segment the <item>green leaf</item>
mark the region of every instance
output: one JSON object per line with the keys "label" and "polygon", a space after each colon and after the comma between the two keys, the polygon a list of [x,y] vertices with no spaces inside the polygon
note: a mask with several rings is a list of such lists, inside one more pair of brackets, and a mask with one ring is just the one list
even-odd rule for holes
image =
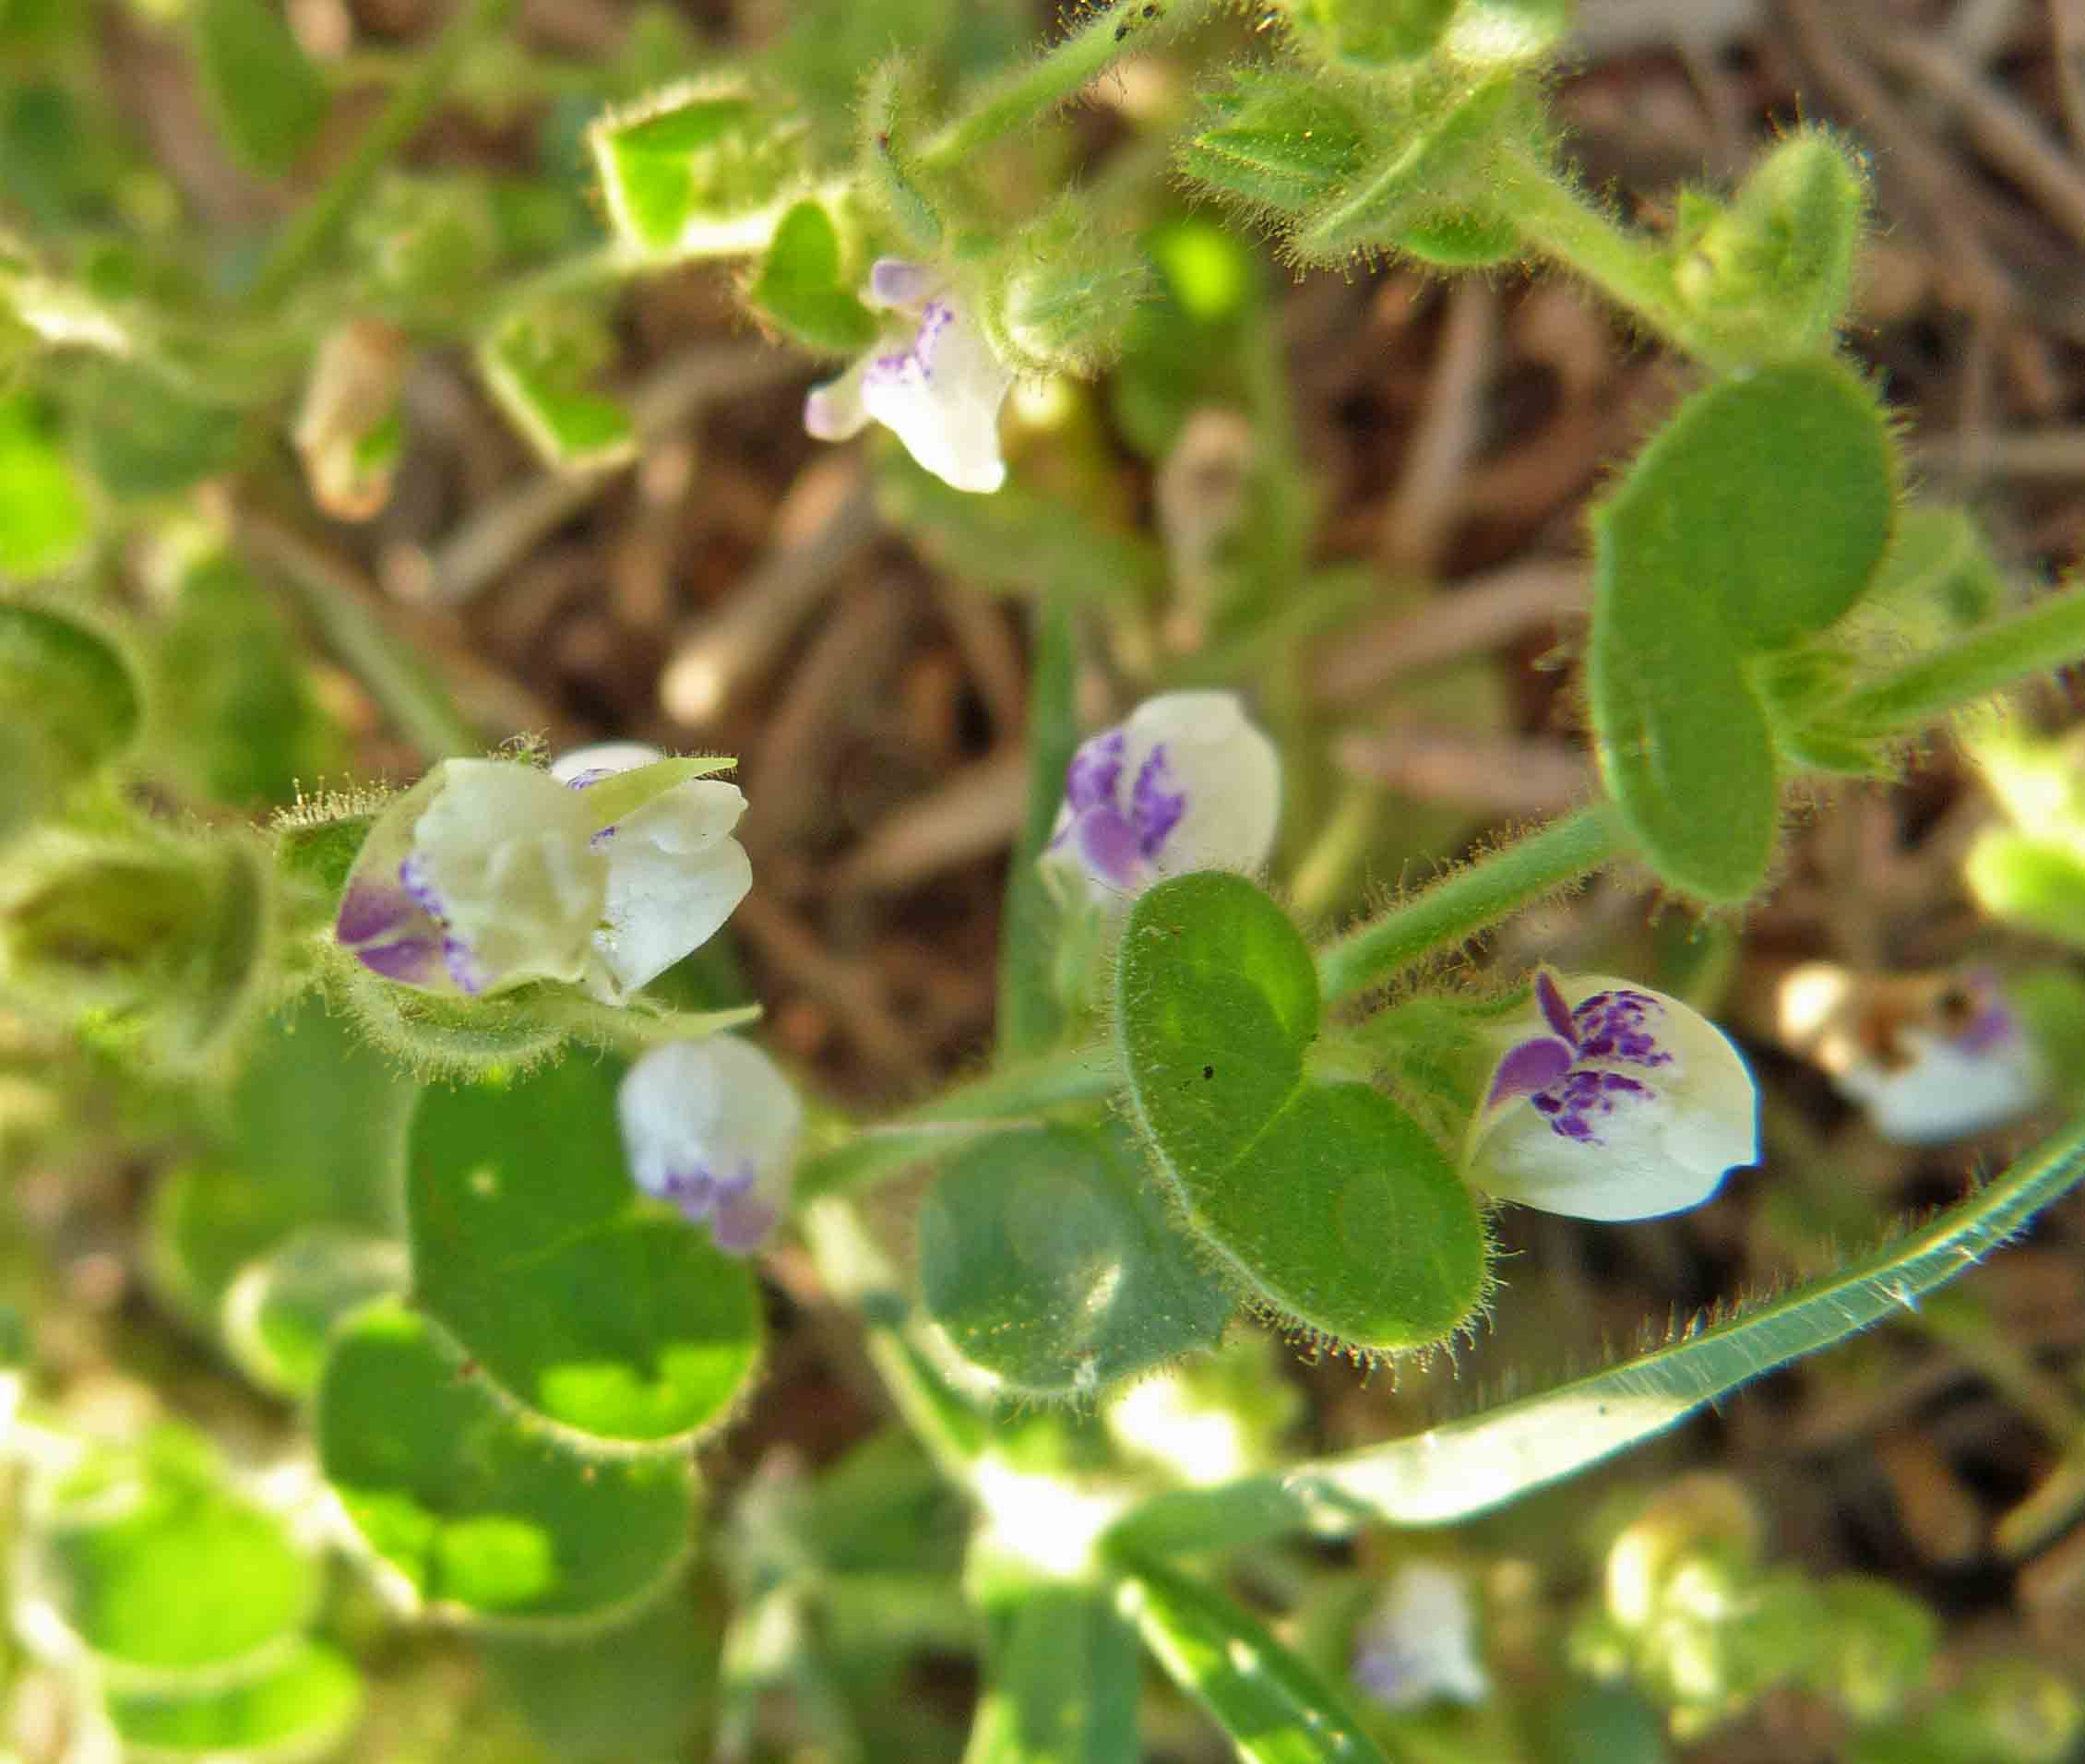
{"label": "green leaf", "polygon": [[1273,216],[1293,214],[1328,196],[1361,169],[1368,148],[1361,123],[1339,98],[1326,91],[1300,67],[1280,63],[1233,73],[1231,86],[1207,100],[1209,125],[1184,136],[1175,150],[1175,166],[1182,177],[1209,194]]}
{"label": "green leaf", "polygon": [[1117,1018],[1137,1120],[1195,1231],[1255,1302],[1293,1324],[1363,1353],[1439,1342],[1463,1325],[1477,1305],[1486,1277],[1487,1244],[1474,1200],[1441,1149],[1397,1103],[1363,1083],[1319,1084],[1305,1074],[1305,1056],[1319,1029],[1318,987],[1310,952],[1278,905],[1244,878],[1215,871],[1165,881],[1138,899],[1124,934],[1117,980]]}
{"label": "green leaf", "polygon": [[424,1319],[392,1305],[380,1305],[363,1313],[336,1335],[317,1392],[316,1423],[321,1467],[365,1544],[431,1605],[454,1615],[486,1622],[599,1620],[651,1594],[685,1558],[695,1483],[685,1457],[616,1458],[581,1455],[551,1429],[519,1416],[494,1396],[470,1362],[459,1359]]}
{"label": "green leaf", "polygon": [[791,209],[775,230],[752,292],[752,299],[777,325],[813,350],[849,355],[870,346],[879,328],[876,317],[855,295],[843,276],[841,241],[830,213],[822,203],[805,199]]}
{"label": "green leaf", "polygon": [[230,468],[238,454],[242,420],[237,411],[208,403],[172,386],[158,375],[132,364],[101,357],[81,369],[80,437],[86,465],[110,495],[124,503],[172,495]]}
{"label": "green leaf", "polygon": [[328,110],[328,93],[324,77],[303,53],[280,11],[268,0],[197,0],[190,12],[202,80],[228,144],[239,159],[255,171],[279,173],[292,167],[311,140]]}
{"label": "green leaf", "polygon": [[160,1289],[199,1324],[216,1326],[226,1296],[243,1270],[302,1230],[324,1226],[364,1239],[399,1241],[403,1234],[403,1150],[407,1118],[417,1090],[315,990],[265,1023],[216,1123],[215,1144],[205,1157],[165,1178],[153,1194],[147,1217],[148,1265]]}
{"label": "green leaf", "polygon": [[1543,1392],[1393,1442],[1208,1489],[1157,1496],[1117,1525],[1112,1535],[1124,1548],[1158,1552],[1237,1546],[1295,1531],[1332,1536],[1368,1523],[1417,1527],[1452,1523],[1492,1509],[1663,1432],[1769,1370],[1831,1346],[1917,1304],[2023,1230],[2035,1214],[2085,1179],[2085,1127],[2072,1127],[1916,1232],[1885,1242],[1830,1274],[1705,1328],[1686,1329],[1667,1345]]}
{"label": "green leaf", "polygon": [[571,1637],[486,1637],[480,1651],[498,1687],[558,1759],[616,1760],[680,1755],[683,1742],[706,1716],[714,1694],[720,1640],[716,1620],[697,1604],[683,1585],[675,1585],[626,1623]]}
{"label": "green leaf", "polygon": [[1249,1764],[1386,1764],[1383,1755],[1338,1693],[1243,1608],[1220,1592],[1178,1575],[1162,1563],[1116,1554],[1125,1573],[1119,1603],[1167,1674],[1209,1711]]}
{"label": "green leaf", "polygon": [[20,391],[0,398],[0,577],[33,578],[60,572],[77,559],[89,537],[90,512],[80,482],[66,457],[52,404],[33,392]]}
{"label": "green leaf", "polygon": [[1887,555],[1864,606],[1887,619],[1892,633],[1922,650],[1994,617],[2006,602],[2006,587],[1974,515],[1961,507],[1918,502],[1900,508]]}
{"label": "green leaf", "polygon": [[258,1261],[247,1263],[226,1294],[221,1327],[228,1351],[244,1374],[260,1388],[292,1398],[305,1398],[316,1388],[331,1330],[341,1320],[375,1299],[403,1293],[408,1281],[407,1259],[401,1244],[320,1228],[299,1232]]}
{"label": "green leaf", "polygon": [[621,403],[590,388],[588,382],[607,352],[607,340],[596,322],[578,313],[544,312],[518,315],[481,342],[477,357],[482,375],[494,399],[546,464],[572,473],[603,471],[625,462],[636,453],[634,421]]}
{"label": "green leaf", "polygon": [[[119,650],[88,625],[53,609],[23,602],[0,602],[0,841],[54,809],[68,791],[123,753],[137,734],[141,720],[140,698],[130,670]],[[0,531],[7,517],[0,509]]]}
{"label": "green leaf", "polygon": [[264,1676],[228,1687],[202,1691],[164,1690],[109,1693],[105,1704],[128,1758],[136,1764],[284,1764],[328,1756],[340,1744],[362,1712],[362,1681],[352,1663],[331,1649],[306,1641]]}
{"label": "green leaf", "polygon": [[1873,391],[1853,369],[1820,354],[1730,375],[1689,399],[1640,454],[1619,488],[1596,514],[1596,595],[1626,582],[1645,600],[1654,586],[1661,603],[1689,600],[1706,602],[1729,643],[1745,653],[1781,649],[1834,625],[1869,588],[1889,542],[1897,489],[1897,464],[1888,423]]}
{"label": "green leaf", "polygon": [[98,1660],[107,1682],[127,1687],[197,1687],[199,1676],[223,1682],[269,1670],[313,1615],[324,1583],[319,1562],[292,1540],[281,1520],[227,1489],[209,1448],[197,1437],[168,1428],[139,1452],[90,1461],[90,1471],[56,1490],[41,1529],[42,1580],[62,1621]]}
{"label": "green leaf", "polygon": [[1007,1641],[994,1663],[992,1685],[981,1702],[964,1764],[1112,1764],[1141,1755],[1137,1719],[1140,1686],[1136,1639],[1103,1594],[1085,1588],[1043,1584],[1027,1591],[1009,1614]]}
{"label": "green leaf", "polygon": [[742,1394],[760,1353],[761,1311],[749,1263],[715,1248],[707,1233],[638,1195],[625,1164],[614,1101],[622,1065],[577,1057],[499,1085],[467,1085],[424,1092],[411,1128],[408,1190],[416,1296],[515,1400],[578,1435],[626,1447],[673,1445],[723,1419]]}
{"label": "green leaf", "polygon": [[919,1219],[919,1271],[923,1306],[961,1353],[999,1392],[1026,1397],[1082,1398],[1220,1340],[1232,1308],[1230,1297],[1199,1269],[1196,1246],[1180,1232],[1145,1175],[1135,1142],[1126,1131],[1048,1127],[994,1135],[967,1148],[950,1162],[925,1202]]}
{"label": "green leaf", "polygon": [[1829,347],[1850,304],[1868,194],[1863,172],[1851,153],[1825,131],[1803,128],[1784,137],[1758,161],[1727,209],[1704,201],[1699,224],[1683,227],[1673,250],[1674,290],[1725,338],[1745,340],[1754,353],[1773,354]]}
{"label": "green leaf", "polygon": [[1780,816],[1775,753],[1768,719],[1705,595],[1647,572],[1612,569],[1608,528],[1595,517],[1597,602],[1587,657],[1587,687],[1602,777],[1623,821],[1663,880],[1708,902],[1741,904],[1764,885]]}
{"label": "green leaf", "polygon": [[650,256],[759,250],[773,225],[769,209],[793,173],[797,156],[796,134],[740,87],[715,83],[677,86],[594,123],[587,133],[611,224],[619,235]]}

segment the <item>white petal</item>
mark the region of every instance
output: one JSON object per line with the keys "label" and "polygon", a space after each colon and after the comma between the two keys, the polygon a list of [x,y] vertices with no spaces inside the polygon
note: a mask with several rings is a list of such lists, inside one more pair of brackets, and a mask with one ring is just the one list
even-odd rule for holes
{"label": "white petal", "polygon": [[1878,1135],[1900,1145],[1936,1143],[1971,1135],[2009,1121],[2036,1108],[2045,1097],[2048,1078],[2033,1043],[2017,1031],[1995,1047],[1972,1053],[1952,1041],[1914,1026],[1898,1029],[1895,1043],[1909,1062],[1890,1068],[1869,1058],[1833,1076],[1836,1086],[1845,1096],[1864,1105]]}
{"label": "white petal", "polygon": [[636,1185],[649,1193],[672,1199],[698,1175],[745,1192],[778,1216],[786,1200],[803,1126],[803,1108],[792,1086],[769,1058],[755,1045],[732,1035],[718,1035],[703,1041],[672,1043],[650,1050],[632,1067],[619,1089],[618,1110],[626,1155]]}
{"label": "white petal", "polygon": [[1185,798],[1181,813],[1151,862],[1160,876],[1217,867],[1248,873],[1261,869],[1271,852],[1280,813],[1281,781],[1279,757],[1270,739],[1247,719],[1237,695],[1223,690],[1167,693],[1146,701],[1127,719],[1121,790],[1124,809],[1133,812],[1137,781],[1156,750],[1162,748],[1163,784]]}
{"label": "white petal", "polygon": [[617,773],[657,762],[665,757],[659,749],[643,743],[632,741],[608,741],[572,749],[554,759],[549,769],[550,776],[565,785],[590,773]]}
{"label": "white petal", "polygon": [[607,861],[590,846],[593,824],[580,795],[528,764],[454,758],[444,763],[441,784],[413,828],[411,862],[469,966],[468,990],[484,990],[533,978],[577,980],[583,972],[604,903]]}
{"label": "white petal", "polygon": [[744,848],[729,836],[745,809],[745,798],[736,786],[714,781],[692,781],[668,791],[625,818],[601,843],[608,863],[603,926],[595,934],[594,990],[612,1002],[646,983],[711,937],[751,888],[751,866]]}
{"label": "white petal", "polygon": [[[1597,1119],[1598,1142],[1567,1138],[1528,1098],[1517,1099],[1480,1118],[1473,1127],[1468,1162],[1471,1179],[1491,1195],[1561,1214],[1600,1221],[1642,1220],[1684,1210],[1708,1200],[1729,1171],[1758,1159],[1757,1091],[1738,1050],[1712,1023],[1676,999],[1628,982],[1600,976],[1577,976],[1562,982],[1566,1001],[1574,1008],[1603,991],[1642,994],[1661,1007],[1653,1032],[1671,1064],[1653,1067],[1594,1060],[1586,1064],[1624,1076],[1648,1087],[1649,1096],[1628,1098]],[[1531,1012],[1531,1029],[1543,1027]]]}
{"label": "white petal", "polygon": [[864,428],[872,418],[863,396],[864,382],[876,355],[873,352],[863,356],[838,377],[814,387],[806,397],[804,418],[806,433],[816,439],[836,442],[849,439]]}
{"label": "white petal", "polygon": [[1476,1613],[1462,1577],[1445,1566],[1415,1560],[1401,1567],[1373,1616],[1355,1638],[1354,1677],[1375,1700],[1391,1709],[1414,1708],[1438,1697],[1473,1705],[1490,1695],[1490,1680],[1477,1647]]}
{"label": "white petal", "polygon": [[959,490],[986,494],[1001,488],[1007,474],[998,437],[998,412],[1014,377],[993,352],[981,329],[947,296],[929,301],[908,344],[874,353],[863,365],[860,399],[868,414],[893,430],[919,465]]}
{"label": "white petal", "polygon": [[880,258],[872,266],[868,286],[863,298],[873,308],[918,311],[931,299],[936,289],[936,279],[931,269],[897,258]]}

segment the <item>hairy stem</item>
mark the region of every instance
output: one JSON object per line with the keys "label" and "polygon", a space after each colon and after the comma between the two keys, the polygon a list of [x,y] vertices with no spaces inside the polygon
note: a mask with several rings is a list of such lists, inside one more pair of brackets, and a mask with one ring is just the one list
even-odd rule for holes
{"label": "hairy stem", "polygon": [[2035,673],[2085,660],[2085,589],[2049,597],[2014,617],[1915,661],[1853,695],[1830,715],[1833,723],[1857,733],[1876,734],[1907,732]]}
{"label": "hairy stem", "polygon": [[1460,943],[1560,888],[1579,879],[1625,852],[1626,838],[1608,810],[1595,805],[1554,820],[1528,837],[1486,856],[1323,948],[1317,959],[1320,986],[1327,1003],[1337,1004],[1388,978],[1427,954]]}

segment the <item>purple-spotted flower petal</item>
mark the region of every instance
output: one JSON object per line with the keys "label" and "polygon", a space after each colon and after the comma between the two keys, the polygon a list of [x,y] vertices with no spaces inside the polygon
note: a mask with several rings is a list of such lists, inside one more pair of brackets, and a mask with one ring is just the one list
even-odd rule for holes
{"label": "purple-spotted flower petal", "polygon": [[803,1108],[794,1090],[769,1057],[751,1043],[723,1033],[703,1041],[669,1043],[651,1049],[632,1067],[619,1088],[618,1109],[626,1153],[633,1179],[640,1190],[673,1203],[692,1221],[707,1221],[718,1246],[735,1254],[748,1253],[769,1236],[786,1204],[803,1127]]}
{"label": "purple-spotted flower petal", "polygon": [[1554,1212],[1608,1221],[1654,1217],[1692,1208],[1712,1196],[1728,1171],[1757,1160],[1757,1092],[1741,1055],[1715,1026],[1675,998],[1622,981],[1590,975],[1563,980],[1545,970],[1538,973],[1529,1017],[1496,1062],[1483,1105],[1471,1125],[1465,1162],[1471,1180],[1489,1194]]}
{"label": "purple-spotted flower petal", "polygon": [[1414,1709],[1438,1698],[1469,1704],[1482,1703],[1490,1694],[1490,1680],[1478,1647],[1476,1613],[1463,1577],[1445,1565],[1412,1560],[1400,1567],[1383,1597],[1355,1635],[1352,1675],[1358,1686],[1378,1703],[1394,1710]]}
{"label": "purple-spotted flower petal", "polygon": [[1203,869],[1258,870],[1271,851],[1280,809],[1281,767],[1271,741],[1247,720],[1236,696],[1226,691],[1167,693],[1143,702],[1123,724],[1092,736],[1077,750],[1067,770],[1066,798],[1042,861],[1045,876],[1060,892],[1121,905],[1162,877]]}
{"label": "purple-spotted flower petal", "polygon": [[804,426],[816,439],[847,439],[875,420],[891,429],[920,465],[959,490],[985,494],[1000,489],[1007,474],[998,437],[998,413],[1015,376],[999,360],[961,300],[925,268],[884,258],[872,268],[867,298],[889,315],[877,342],[841,375],[813,389],[805,401]]}

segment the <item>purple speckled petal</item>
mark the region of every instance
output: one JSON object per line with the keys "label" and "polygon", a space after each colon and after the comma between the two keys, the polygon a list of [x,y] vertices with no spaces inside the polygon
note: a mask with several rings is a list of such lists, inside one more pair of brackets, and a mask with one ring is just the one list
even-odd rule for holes
{"label": "purple speckled petal", "polygon": [[363,944],[400,927],[421,912],[412,897],[401,888],[390,888],[367,881],[358,881],[346,891],[336,921],[335,936],[344,945]]}
{"label": "purple speckled petal", "polygon": [[1655,1020],[1664,1013],[1658,1000],[1641,992],[1625,989],[1596,994],[1582,1002],[1573,1013],[1574,1036],[1583,1058],[1622,1061],[1650,1067],[1671,1065],[1674,1055],[1660,1047],[1655,1031]]}
{"label": "purple speckled petal", "polygon": [[1155,858],[1184,814],[1188,801],[1185,792],[1167,789],[1173,779],[1167,763],[1165,745],[1155,745],[1139,768],[1132,788],[1130,814],[1141,854],[1148,859]]}
{"label": "purple speckled petal", "polygon": [[387,944],[363,944],[352,952],[366,968],[387,979],[412,984],[423,984],[435,971],[442,952],[437,939],[427,936],[412,936]]}
{"label": "purple speckled petal", "polygon": [[1614,1114],[1618,1106],[1646,1103],[1658,1094],[1651,1086],[1626,1075],[1575,1066],[1567,1074],[1531,1097],[1535,1109],[1548,1118],[1553,1131],[1567,1138],[1591,1145],[1602,1144],[1597,1124]]}
{"label": "purple speckled petal", "polygon": [[584,790],[608,778],[619,775],[619,768],[593,768],[579,772],[564,781],[567,788],[575,790]]}
{"label": "purple speckled petal", "polygon": [[1124,756],[1125,737],[1120,728],[1091,736],[1077,749],[1066,770],[1066,801],[1076,815],[1102,805],[1114,806]]}
{"label": "purple speckled petal", "polygon": [[425,866],[416,856],[409,855],[399,864],[399,876],[401,886],[421,909],[438,922],[446,922],[447,916],[439,894],[426,875]]}
{"label": "purple speckled petal", "polygon": [[1530,1095],[1545,1091],[1568,1073],[1575,1060],[1575,1050],[1568,1042],[1550,1037],[1539,1037],[1519,1043],[1499,1062],[1485,1104],[1489,1108],[1518,1096]]}
{"label": "purple speckled petal", "polygon": [[1553,1031],[1566,1042],[1575,1046],[1578,1039],[1570,1009],[1553,976],[1545,971],[1537,972],[1534,988],[1535,995],[1542,1014]]}
{"label": "purple speckled petal", "polygon": [[1140,868],[1140,848],[1137,831],[1131,822],[1112,805],[1101,805],[1078,816],[1075,824],[1080,854],[1089,871],[1097,877],[1119,887],[1131,887]]}
{"label": "purple speckled petal", "polygon": [[733,1254],[745,1254],[758,1246],[773,1229],[778,1218],[777,1210],[746,1190],[733,1189],[721,1193],[711,1218],[712,1237],[718,1247]]}

